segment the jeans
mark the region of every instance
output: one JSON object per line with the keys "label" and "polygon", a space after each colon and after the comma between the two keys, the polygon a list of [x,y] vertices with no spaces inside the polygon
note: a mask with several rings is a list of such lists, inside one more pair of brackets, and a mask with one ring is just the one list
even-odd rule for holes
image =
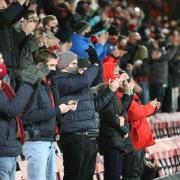
{"label": "jeans", "polygon": [[179,88],[177,87],[173,87],[172,90],[172,108],[173,112],[176,112],[178,108],[178,102]]}
{"label": "jeans", "polygon": [[93,180],[93,176],[95,171],[96,160],[97,152],[97,143],[95,138],[90,138],[84,135],[80,135],[72,134],[61,138],[61,146],[63,153],[64,176],[63,180]]}
{"label": "jeans", "polygon": [[104,150],[104,154],[103,152],[104,158],[104,165],[105,171],[104,176],[104,180],[120,180],[121,174],[122,176],[122,169],[123,155],[118,149],[112,148],[113,149],[108,149]]}
{"label": "jeans", "polygon": [[16,165],[16,157],[0,157],[0,180],[13,180],[15,179]]}
{"label": "jeans", "polygon": [[35,141],[36,142],[28,141],[23,146],[23,153],[28,162],[27,168],[28,180],[56,180],[55,165],[55,147],[53,142]]}

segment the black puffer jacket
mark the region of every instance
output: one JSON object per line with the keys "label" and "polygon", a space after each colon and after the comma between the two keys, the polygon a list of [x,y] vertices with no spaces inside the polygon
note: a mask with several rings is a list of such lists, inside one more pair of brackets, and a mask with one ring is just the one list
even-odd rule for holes
{"label": "black puffer jacket", "polygon": [[[99,144],[100,152],[104,153],[102,151],[108,148],[117,148],[122,151],[124,150],[122,149],[126,149],[128,150],[133,149],[132,146],[132,142],[128,140],[131,140],[129,139],[123,139],[123,136],[127,133],[129,133],[129,125],[127,121],[125,124],[126,125],[121,127],[119,124],[119,116],[124,116],[127,120],[127,111],[131,103],[132,99],[132,97],[126,94],[125,93],[122,99],[122,103],[120,103],[116,95],[100,112],[100,127],[99,140]],[[128,145],[127,146],[127,147],[124,146]]]}
{"label": "black puffer jacket", "polygon": [[61,133],[64,134],[71,133],[88,131],[97,136],[99,131],[99,116],[97,112],[95,112],[100,110],[111,100],[114,95],[114,94],[110,89],[106,89],[108,90],[102,94],[94,95],[90,87],[98,72],[98,67],[94,65],[91,66],[91,67],[87,69],[83,75],[74,75],[67,73],[59,72],[56,77],[54,77],[55,86],[61,103],[66,103],[70,100],[79,100],[78,102],[78,106],[76,111],[71,111],[64,115],[63,116],[61,124]]}
{"label": "black puffer jacket", "polygon": [[25,129],[28,133],[30,137],[29,138],[30,141],[54,141],[55,139],[55,130],[57,126],[56,119],[56,118],[61,119],[61,114],[58,106],[55,108],[52,107],[52,105],[49,88],[46,84],[42,82],[42,83],[37,86],[27,106],[27,108],[24,113],[23,120]]}
{"label": "black puffer jacket", "polygon": [[16,137],[16,122],[15,118],[22,112],[29,100],[33,91],[32,87],[30,85],[26,84],[22,84],[14,99],[10,102],[8,97],[2,89],[0,89],[0,156],[16,156],[20,154],[21,152],[21,144],[17,138]]}

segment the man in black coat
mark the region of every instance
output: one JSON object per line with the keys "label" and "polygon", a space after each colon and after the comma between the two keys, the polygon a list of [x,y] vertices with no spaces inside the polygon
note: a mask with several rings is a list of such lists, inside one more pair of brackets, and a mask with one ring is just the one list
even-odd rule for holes
{"label": "man in black coat", "polygon": [[162,104],[164,97],[165,93],[165,89],[168,85],[168,68],[169,64],[168,63],[172,60],[175,55],[178,48],[179,47],[175,44],[173,44],[167,51],[166,53],[163,53],[161,49],[152,49],[151,56],[151,58],[149,62],[150,68],[150,72],[151,72],[149,77],[150,87],[150,96],[152,100],[156,98],[157,98],[158,102],[159,100]]}
{"label": "man in black coat", "polygon": [[26,8],[25,8],[24,4],[25,4],[27,0],[17,0],[17,2],[14,2],[9,5],[11,6],[7,6],[6,2],[4,0],[0,0],[0,51],[3,55],[10,75],[13,79],[14,78],[16,62],[17,61],[16,56],[16,46],[18,42],[22,39],[26,37],[26,34],[23,32],[19,33],[14,29],[13,24],[17,22],[22,16]]}
{"label": "man in black coat", "polygon": [[[68,105],[64,104],[59,105],[59,104],[55,107],[54,103],[54,99],[50,88],[47,79],[47,74],[41,83],[38,84],[32,96],[24,113],[23,119],[26,136],[27,141],[25,143],[23,147],[23,153],[28,161],[27,172],[29,180],[46,180],[44,179],[52,180],[56,180],[55,171],[55,148],[54,143],[56,136],[57,119],[60,121],[62,117],[60,116],[70,110],[75,110],[77,105],[75,101],[71,102],[71,104],[67,101]],[[45,49],[40,51],[38,57],[34,60],[36,65],[41,66],[47,65],[49,70],[55,70],[57,63],[57,55],[50,51]]]}
{"label": "man in black coat", "polygon": [[[61,127],[60,131],[61,137],[61,147],[63,152],[64,166],[64,180],[92,180],[94,175],[96,159],[97,151],[97,143],[96,138],[99,132],[99,115],[97,112],[103,108],[114,96],[117,88],[117,84],[119,84],[119,80],[117,80],[110,85],[105,92],[96,96],[93,93],[91,89],[91,85],[98,73],[98,62],[97,57],[94,59],[90,57],[92,65],[85,69],[81,67],[80,71],[78,72],[77,60],[77,56],[75,53],[68,51],[70,52],[64,52],[59,54],[58,69],[59,69],[57,75],[53,77],[53,82],[55,83],[55,87],[61,103],[67,103],[70,99],[74,100],[78,100],[78,106],[76,111],[70,112],[63,116],[61,123]],[[84,61],[88,61],[85,58]]]}
{"label": "man in black coat", "polygon": [[178,47],[176,52],[174,56],[170,62],[169,63],[169,81],[170,81],[169,85],[171,89],[172,106],[172,111],[175,112],[177,111],[178,107],[178,99],[179,91],[180,75],[180,34],[179,32],[175,30],[176,31],[172,31],[172,33],[170,37],[171,42],[177,42]]}

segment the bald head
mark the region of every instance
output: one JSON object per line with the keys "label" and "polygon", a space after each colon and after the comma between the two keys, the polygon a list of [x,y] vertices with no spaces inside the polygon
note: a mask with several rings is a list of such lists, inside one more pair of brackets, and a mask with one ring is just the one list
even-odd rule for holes
{"label": "bald head", "polygon": [[137,32],[133,32],[129,34],[129,41],[130,43],[136,45],[134,44],[138,44],[136,43],[141,40],[141,35]]}

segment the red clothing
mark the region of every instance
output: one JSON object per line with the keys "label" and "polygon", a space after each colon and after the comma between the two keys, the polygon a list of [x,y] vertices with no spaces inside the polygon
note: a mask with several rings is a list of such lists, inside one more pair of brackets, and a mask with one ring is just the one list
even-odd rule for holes
{"label": "red clothing", "polygon": [[[131,127],[130,136],[133,142],[135,149],[139,150],[152,145],[155,143],[154,140],[150,126],[146,118],[154,113],[155,111],[154,107],[150,104],[143,105],[139,103],[136,101],[137,97],[138,96],[134,96],[133,100],[128,111],[128,120],[130,123]],[[122,98],[122,93],[118,93],[118,97],[121,98]]]}
{"label": "red clothing", "polygon": [[[154,113],[155,111],[154,107],[151,104],[143,105],[137,102],[137,101],[139,98],[138,96],[134,96],[133,99],[133,100],[128,111],[128,119],[131,126],[130,136],[133,142],[135,149],[139,150],[154,144],[155,143],[152,134],[151,129],[148,122],[146,118]],[[111,56],[109,56],[104,60],[103,64],[104,70],[104,82],[108,82],[110,78],[112,80],[116,78],[116,77],[114,74],[114,69],[117,63],[117,60]],[[117,92],[117,96],[121,99],[123,94],[119,92]]]}
{"label": "red clothing", "polygon": [[[25,140],[25,135],[22,121],[20,116],[19,114],[16,118],[16,125],[17,131],[16,135],[20,142],[23,144]],[[9,101],[10,101],[16,96],[14,91],[6,82],[2,82],[2,83],[1,87],[9,99]]]}
{"label": "red clothing", "polygon": [[110,78],[111,80],[115,79],[114,73],[114,69],[117,63],[117,60],[111,56],[108,56],[103,62],[103,67],[104,75],[103,73],[104,81],[104,82],[108,82]]}

